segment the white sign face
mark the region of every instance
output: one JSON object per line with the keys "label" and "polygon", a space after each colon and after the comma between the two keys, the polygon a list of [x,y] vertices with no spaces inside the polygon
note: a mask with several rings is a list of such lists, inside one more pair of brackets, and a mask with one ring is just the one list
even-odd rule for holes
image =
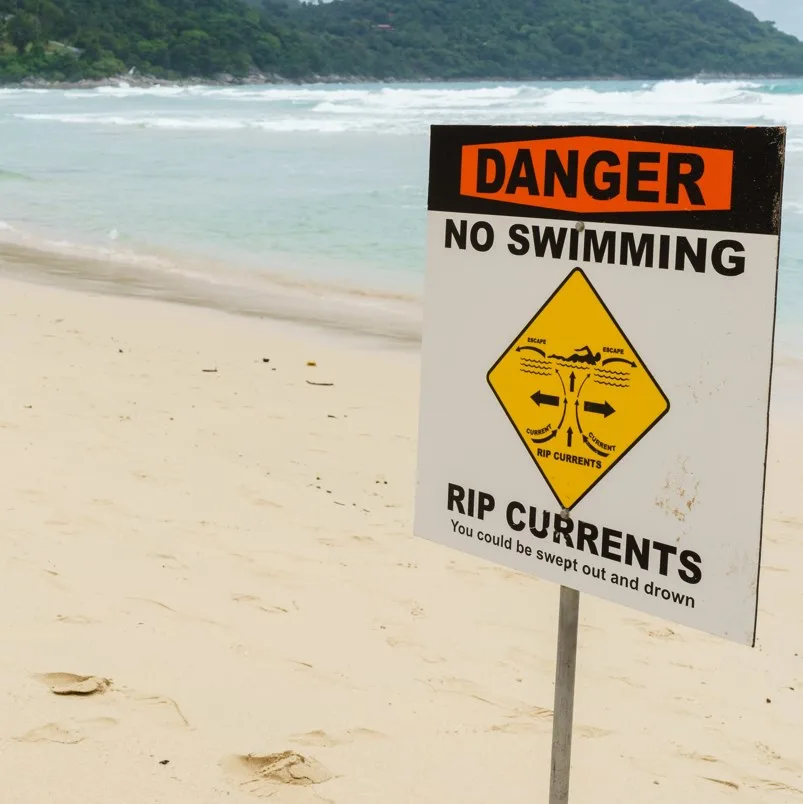
{"label": "white sign face", "polygon": [[432,140],[415,534],[527,573],[744,644],[754,645],[775,311],[784,130],[775,128],[541,127],[433,127]]}

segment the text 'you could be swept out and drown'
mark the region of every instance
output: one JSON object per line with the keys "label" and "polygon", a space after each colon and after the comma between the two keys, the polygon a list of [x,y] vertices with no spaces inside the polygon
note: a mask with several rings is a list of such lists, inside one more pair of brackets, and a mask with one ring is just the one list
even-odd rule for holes
{"label": "text 'you could be swept out and drown'", "polygon": [[[565,574],[574,573],[690,608],[695,608],[695,597],[676,589],[678,581],[689,586],[697,585],[703,578],[702,559],[698,553],[653,539],[637,536],[609,526],[592,523],[513,500],[499,506],[493,494],[449,482],[446,503],[450,532],[523,557],[531,557],[540,563],[561,569]],[[504,516],[504,523],[487,530],[486,519],[495,512]],[[668,579],[665,586],[639,577],[639,570]],[[550,543],[575,552],[574,556],[568,557],[548,548]]]}

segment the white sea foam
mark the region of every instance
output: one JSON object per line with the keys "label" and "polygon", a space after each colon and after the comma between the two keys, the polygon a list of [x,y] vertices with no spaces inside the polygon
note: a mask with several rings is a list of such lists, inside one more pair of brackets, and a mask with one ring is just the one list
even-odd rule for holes
{"label": "white sea foam", "polygon": [[91,113],[62,114],[50,113],[38,113],[30,114],[20,113],[15,115],[16,118],[26,120],[102,126],[117,126],[187,130],[234,130],[246,127],[250,121],[222,118],[188,117],[184,118],[171,116],[167,117],[135,115]]}
{"label": "white sea foam", "polygon": [[124,83],[114,86],[106,86],[100,87],[94,90],[94,94],[103,97],[114,97],[118,98],[144,96],[173,97],[188,93],[189,88],[178,86],[166,86],[134,87]]}
{"label": "white sea foam", "polygon": [[113,114],[30,114],[21,113],[15,115],[17,119],[83,125],[133,127],[155,129],[192,131],[231,131],[247,129],[281,132],[316,132],[325,133],[342,132],[363,128],[368,130],[374,127],[371,121],[350,125],[334,120],[316,120],[287,117],[246,119],[210,117],[169,117]]}
{"label": "white sea foam", "polygon": [[4,87],[0,89],[0,97],[7,96],[35,95],[40,94],[46,94],[50,91],[46,89],[37,89],[15,88]]}
{"label": "white sea foam", "polygon": [[122,248],[111,248],[97,244],[76,242],[76,241],[50,237],[28,229],[21,229],[0,221],[0,243],[11,244],[51,255],[110,262],[118,264],[169,272],[174,267],[170,260],[155,255],[139,253]]}
{"label": "white sea foam", "polygon": [[[432,123],[579,123],[584,122],[641,123],[781,124],[803,127],[803,97],[789,86],[778,82],[685,80],[650,83],[567,83],[470,86],[455,85],[341,86],[337,85],[210,87],[206,86],[175,87],[171,86],[137,87],[124,85],[87,90],[61,91],[61,96],[77,103],[91,98],[104,101],[103,114],[93,102],[85,111],[60,110],[37,113],[25,108],[16,115],[22,119],[40,122],[203,131],[257,129],[269,132],[307,132],[336,133],[359,131],[402,134],[426,132]],[[788,145],[791,152],[803,149],[803,138],[791,136]],[[144,102],[157,105],[152,109],[142,109]],[[20,94],[32,90],[12,90]]]}

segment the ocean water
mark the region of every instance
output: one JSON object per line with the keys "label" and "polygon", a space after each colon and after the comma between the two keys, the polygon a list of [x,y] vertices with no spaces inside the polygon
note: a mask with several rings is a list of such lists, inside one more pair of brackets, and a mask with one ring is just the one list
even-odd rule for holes
{"label": "ocean water", "polygon": [[429,125],[435,123],[544,123],[783,124],[788,126],[777,338],[787,352],[803,355],[803,80],[596,82],[504,84],[338,85],[137,88],[124,85],[84,90],[0,90],[0,271],[35,280],[72,282],[103,290],[155,295],[255,314],[268,314],[370,328],[380,321],[401,338],[416,330],[423,283]]}

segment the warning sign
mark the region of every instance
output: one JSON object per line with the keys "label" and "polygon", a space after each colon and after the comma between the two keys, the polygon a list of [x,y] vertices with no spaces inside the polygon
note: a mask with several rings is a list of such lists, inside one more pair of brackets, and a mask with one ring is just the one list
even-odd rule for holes
{"label": "warning sign", "polygon": [[744,644],[755,643],[779,248],[785,129],[772,127],[550,126],[436,126],[431,129],[426,288],[424,306],[415,533],[424,538],[607,600]]}
{"label": "warning sign", "polygon": [[669,402],[581,269],[575,269],[543,306],[487,374],[489,384],[562,508],[571,509],[633,446],[668,410]]}

